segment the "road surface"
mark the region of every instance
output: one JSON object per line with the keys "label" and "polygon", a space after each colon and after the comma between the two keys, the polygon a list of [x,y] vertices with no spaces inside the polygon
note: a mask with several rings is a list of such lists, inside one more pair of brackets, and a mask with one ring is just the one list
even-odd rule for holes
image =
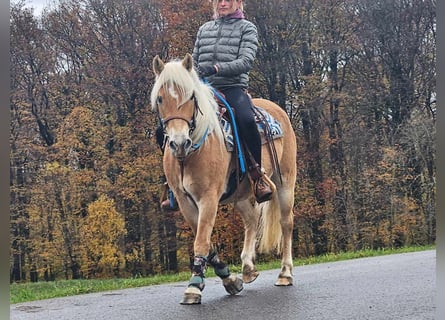
{"label": "road surface", "polygon": [[278,270],[262,271],[256,281],[250,284],[245,284],[244,289],[238,296],[228,296],[218,278],[207,278],[201,305],[184,306],[179,304],[187,282],[160,285],[67,297],[16,304],[10,305],[10,320],[132,320],[215,319],[220,320],[249,319],[310,320],[375,319],[390,320],[395,319],[412,320],[435,319],[436,305],[436,250],[399,254],[304,266],[294,267],[294,287],[274,287],[274,282],[278,274]]}

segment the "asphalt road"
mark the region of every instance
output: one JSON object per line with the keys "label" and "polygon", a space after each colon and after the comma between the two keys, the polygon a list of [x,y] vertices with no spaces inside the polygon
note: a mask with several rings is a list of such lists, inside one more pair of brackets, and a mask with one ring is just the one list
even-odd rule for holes
{"label": "asphalt road", "polygon": [[294,268],[294,287],[274,287],[274,283],[279,270],[263,271],[254,283],[244,285],[244,290],[237,296],[228,296],[218,278],[207,278],[201,305],[184,306],[179,304],[186,282],[89,294],[10,305],[10,320],[93,320],[192,319],[215,319],[220,320],[231,319],[290,319],[294,320],[383,319],[410,319],[414,320],[435,319],[436,302],[436,249],[420,252],[400,254],[297,267]]}

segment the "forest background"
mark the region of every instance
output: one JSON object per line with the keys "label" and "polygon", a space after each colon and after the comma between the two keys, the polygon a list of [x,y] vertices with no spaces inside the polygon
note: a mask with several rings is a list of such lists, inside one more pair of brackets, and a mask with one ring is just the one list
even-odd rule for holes
{"label": "forest background", "polygon": [[[152,58],[158,53],[164,60],[179,58],[192,51],[197,28],[212,16],[210,1],[190,0],[186,3],[169,0],[57,0],[37,16],[20,0],[10,6],[10,282],[46,280],[143,276],[164,272],[175,272],[188,269],[193,236],[179,213],[164,213],[159,208],[162,185],[161,153],[153,136],[158,121],[149,104],[149,96],[154,77],[151,68]],[[298,149],[293,252],[295,258],[334,252],[431,244],[436,242],[436,149],[436,2],[432,0],[245,0],[246,17],[257,25],[260,44],[251,78],[250,93],[276,102],[287,111],[297,136]],[[231,206],[221,206],[212,238],[227,263],[238,264],[243,238],[242,220]],[[259,255],[258,260],[268,260],[275,256]]]}

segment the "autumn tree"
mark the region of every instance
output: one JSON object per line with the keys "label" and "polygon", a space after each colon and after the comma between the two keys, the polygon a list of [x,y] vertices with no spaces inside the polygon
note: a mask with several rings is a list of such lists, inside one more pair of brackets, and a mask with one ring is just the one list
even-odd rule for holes
{"label": "autumn tree", "polygon": [[[54,144],[55,140],[54,130],[57,122],[54,111],[49,107],[49,76],[52,71],[52,55],[47,52],[44,44],[47,39],[37,20],[33,15],[31,10],[24,8],[24,3],[20,2],[11,6],[10,13],[10,76],[10,112],[11,116],[10,129],[10,158],[11,222],[11,278],[17,281],[28,279],[25,271],[26,260],[30,252],[27,243],[29,236],[29,214],[27,206],[30,198],[30,186],[34,183],[36,172],[44,165],[47,158],[45,149]],[[35,280],[35,272],[31,275]]]}
{"label": "autumn tree", "polygon": [[[163,184],[162,153],[152,136],[159,120],[149,107],[149,95],[154,79],[151,67],[153,56],[159,54],[167,61],[192,51],[197,29],[212,16],[212,2],[193,0],[185,6],[171,0],[80,0],[56,1],[37,18],[20,0],[10,6],[10,212],[10,281],[32,281],[89,277],[136,276],[188,269],[193,235],[179,212],[165,214],[158,207]],[[246,2],[246,17],[257,25],[259,42],[256,62],[250,76],[250,94],[274,100],[288,113],[297,136],[298,146],[294,238],[294,257],[346,250],[434,243],[436,226],[435,214],[436,180],[435,152],[436,90],[436,24],[435,1],[305,0],[281,0],[273,2],[258,0]],[[238,263],[243,239],[241,217],[229,206],[222,206],[219,210],[212,239],[228,263]],[[110,231],[110,238],[92,230]]]}
{"label": "autumn tree", "polygon": [[123,237],[126,232],[124,217],[116,211],[114,200],[110,199],[102,194],[96,201],[92,202],[88,205],[86,218],[82,220],[80,227],[80,233],[84,243],[84,254],[88,257],[84,259],[88,262],[83,265],[84,273],[88,275],[87,277],[97,277],[115,275],[120,275],[119,270],[125,268],[124,249],[122,243]]}

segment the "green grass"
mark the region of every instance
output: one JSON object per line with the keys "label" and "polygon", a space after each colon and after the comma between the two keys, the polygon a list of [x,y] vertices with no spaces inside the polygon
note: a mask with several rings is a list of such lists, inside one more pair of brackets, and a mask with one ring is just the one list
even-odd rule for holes
{"label": "green grass", "polygon": [[[14,283],[10,285],[10,304],[60,297],[70,296],[88,293],[138,287],[189,280],[190,272],[182,272],[177,274],[169,274],[146,277],[126,279],[86,280],[64,280],[49,282],[25,283]],[[434,245],[430,246],[408,247],[396,249],[363,250],[352,252],[344,252],[336,254],[329,254],[294,260],[294,266],[298,266],[367,257],[378,256],[390,254],[402,253],[435,249]],[[280,268],[280,260],[256,265],[259,271]],[[237,273],[241,273],[241,266],[237,265],[231,265],[230,270]],[[215,276],[212,268],[207,269],[206,277],[210,278]]]}

